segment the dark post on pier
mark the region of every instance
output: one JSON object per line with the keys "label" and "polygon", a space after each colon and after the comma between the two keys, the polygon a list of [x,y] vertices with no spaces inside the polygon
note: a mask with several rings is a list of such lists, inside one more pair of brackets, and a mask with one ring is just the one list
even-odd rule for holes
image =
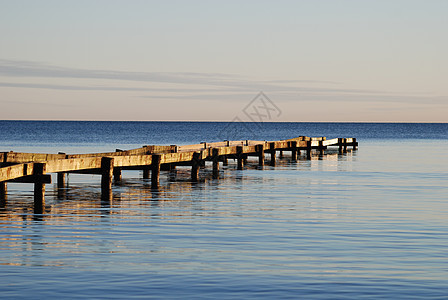
{"label": "dark post on pier", "polygon": [[171,171],[177,166],[191,166],[191,180],[195,182],[199,181],[200,168],[206,168],[206,161],[212,161],[212,179],[220,179],[220,162],[224,166],[228,166],[228,159],[236,159],[238,170],[243,170],[250,156],[258,158],[258,166],[264,167],[265,153],[270,154],[270,166],[276,166],[276,151],[280,152],[279,160],[284,157],[284,152],[291,152],[291,161],[296,162],[302,150],[306,150],[306,159],[311,159],[313,150],[317,150],[321,156],[328,147],[337,147],[340,156],[347,152],[347,147],[357,150],[358,144],[355,138],[337,138],[328,140],[324,137],[313,138],[301,136],[297,138],[275,141],[254,141],[250,140],[217,142],[178,146],[174,145],[166,146],[152,145],[130,150],[118,150],[114,152],[86,154],[68,154],[62,153],[54,154],[4,152],[0,153],[0,206],[4,207],[7,202],[7,184],[15,182],[34,183],[34,213],[43,213],[45,206],[45,184],[51,183],[51,173],[57,173],[57,188],[61,191],[65,189],[65,177],[67,173],[81,173],[101,174],[101,190],[102,200],[110,201],[112,199],[113,181],[120,184],[122,170],[142,170],[144,179],[151,179],[151,189],[158,189],[161,170]]}

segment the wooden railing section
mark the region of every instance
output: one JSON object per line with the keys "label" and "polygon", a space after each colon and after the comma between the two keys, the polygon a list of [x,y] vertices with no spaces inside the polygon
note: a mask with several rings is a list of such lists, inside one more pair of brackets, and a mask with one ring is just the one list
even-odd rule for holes
{"label": "wooden railing section", "polygon": [[258,157],[258,165],[263,166],[265,162],[265,153],[271,154],[269,164],[274,166],[276,161],[276,152],[290,151],[292,159],[296,161],[302,150],[306,151],[307,159],[311,158],[312,150],[317,149],[321,154],[330,146],[337,146],[340,154],[346,152],[348,146],[356,149],[358,144],[355,138],[339,138],[328,140],[324,137],[313,138],[302,136],[301,137],[277,141],[255,141],[251,140],[235,141],[228,141],[179,146],[174,145],[166,146],[152,145],[125,151],[118,149],[114,152],[83,154],[67,154],[63,153],[55,154],[5,152],[0,153],[0,200],[5,201],[7,194],[7,182],[19,182],[34,183],[34,195],[35,207],[44,207],[45,183],[51,183],[50,173],[58,173],[58,188],[65,187],[65,173],[77,172],[98,174],[102,174],[101,187],[102,199],[110,199],[113,179],[121,181],[121,171],[128,169],[143,169],[143,177],[147,179],[151,178],[151,186],[156,190],[159,186],[159,178],[160,170],[170,170],[179,165],[186,165],[191,166],[191,180],[197,181],[200,167],[207,161],[213,161],[213,178],[219,178],[219,163],[226,165],[229,158],[237,159],[237,169],[243,169],[249,155]]}

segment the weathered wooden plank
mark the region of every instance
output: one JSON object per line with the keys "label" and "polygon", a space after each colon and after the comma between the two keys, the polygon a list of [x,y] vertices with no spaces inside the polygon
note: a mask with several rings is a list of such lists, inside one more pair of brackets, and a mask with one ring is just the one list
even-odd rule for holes
{"label": "weathered wooden plank", "polygon": [[244,154],[255,154],[257,153],[256,146],[254,145],[252,146],[243,146],[242,149]]}
{"label": "weathered wooden plank", "polygon": [[237,154],[237,147],[235,146],[231,146],[233,147],[221,147],[216,149],[218,149],[218,153],[220,156],[225,155],[233,155]]}
{"label": "weathered wooden plank", "polygon": [[246,141],[229,141],[229,146],[244,146],[246,145]]}
{"label": "weathered wooden plank", "polygon": [[152,155],[131,155],[129,156],[122,156],[114,157],[114,167],[123,167],[142,166],[147,166],[152,164]]}
{"label": "weathered wooden plank", "polygon": [[0,182],[5,181],[11,180],[17,178],[33,174],[34,163],[26,163],[24,164],[19,164],[0,168]]}
{"label": "weathered wooden plank", "polygon": [[67,155],[67,158],[78,158],[93,157],[114,156],[112,157],[119,156],[145,155],[155,153],[168,153],[175,152],[178,146],[174,145],[165,146],[163,145],[148,145],[140,148],[133,149],[129,150],[121,150],[117,152],[96,153],[80,154],[73,154]]}
{"label": "weathered wooden plank", "polygon": [[267,143],[267,141],[263,141],[249,140],[248,143],[247,147],[248,146],[264,145],[268,144]]}
{"label": "weathered wooden plank", "polygon": [[334,138],[336,139],[327,140],[323,142],[323,145],[326,146],[337,146],[338,144],[338,138]]}
{"label": "weathered wooden plank", "polygon": [[37,162],[44,162],[49,160],[53,160],[65,158],[65,154],[54,154],[32,153],[26,153],[10,152],[6,152],[8,153],[4,153],[4,158],[3,162],[8,163],[16,163]]}
{"label": "weathered wooden plank", "polygon": [[282,141],[307,141],[311,140],[311,138],[306,136],[299,136],[299,137],[288,139]]}
{"label": "weathered wooden plank", "polygon": [[73,171],[79,170],[94,169],[101,168],[101,157],[87,157],[85,158],[81,158],[63,159],[48,161],[47,164],[47,173],[53,173]]}
{"label": "weathered wooden plank", "polygon": [[276,141],[275,144],[275,148],[278,150],[289,150],[290,148],[290,142],[292,141]]}
{"label": "weathered wooden plank", "polygon": [[78,154],[70,154],[66,155],[66,158],[71,159],[83,158],[102,157],[106,156],[110,157],[115,156],[122,156],[129,155],[124,152],[126,151],[120,151],[118,152],[112,152],[96,153]]}
{"label": "weathered wooden plank", "polygon": [[[154,154],[170,153],[178,151],[178,146],[174,145],[164,146],[166,145],[151,145],[143,147],[147,150],[146,154]],[[146,153],[133,153],[131,149],[128,153],[130,155],[140,154],[144,154]]]}
{"label": "weathered wooden plank", "polygon": [[178,152],[181,152],[200,151],[204,149],[204,145],[202,144],[195,144],[193,145],[188,145],[178,146]]}
{"label": "weathered wooden plank", "polygon": [[219,142],[207,143],[207,147],[213,148],[222,147],[226,147],[227,145],[227,141],[221,141],[223,142]]}
{"label": "weathered wooden plank", "polygon": [[176,153],[170,153],[162,154],[161,157],[161,164],[170,163],[184,162],[191,161],[193,158],[193,153],[195,152],[180,152]]}

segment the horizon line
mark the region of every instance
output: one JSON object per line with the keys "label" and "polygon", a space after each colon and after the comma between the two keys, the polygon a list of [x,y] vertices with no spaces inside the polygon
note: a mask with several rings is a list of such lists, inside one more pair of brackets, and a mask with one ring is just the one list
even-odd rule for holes
{"label": "horizon line", "polygon": [[264,121],[260,122],[248,121],[216,120],[110,120],[72,119],[68,120],[60,119],[0,119],[0,121],[11,121],[18,122],[22,121],[24,122],[28,121],[57,122],[189,122],[204,123],[208,122],[223,123],[253,123],[257,124],[262,123],[367,123],[376,123],[380,124],[382,123],[387,124],[385,123],[415,124],[448,124],[448,122],[441,122],[425,121],[421,122],[403,121]]}

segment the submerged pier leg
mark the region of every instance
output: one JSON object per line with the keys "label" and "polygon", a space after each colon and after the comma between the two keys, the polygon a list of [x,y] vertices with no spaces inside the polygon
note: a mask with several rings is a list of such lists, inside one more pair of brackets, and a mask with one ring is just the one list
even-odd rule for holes
{"label": "submerged pier leg", "polygon": [[159,188],[159,181],[161,165],[161,155],[157,154],[154,154],[152,157],[151,172],[151,188],[155,189]]}
{"label": "submerged pier leg", "polygon": [[113,174],[113,178],[115,182],[120,182],[122,179],[122,169],[120,167],[116,167],[115,169],[114,167]]}
{"label": "submerged pier leg", "polygon": [[308,141],[307,142],[307,150],[306,148],[307,159],[310,160],[312,156],[312,141],[310,140]]}
{"label": "submerged pier leg", "polygon": [[57,174],[57,188],[60,189],[64,188],[66,184],[66,173],[60,172],[58,173]]}
{"label": "submerged pier leg", "polygon": [[291,141],[291,149],[292,161],[297,161],[297,141]]}
{"label": "submerged pier leg", "polygon": [[275,166],[276,162],[276,157],[275,142],[271,142],[269,145],[270,153],[271,157],[270,164],[271,166]]}
{"label": "submerged pier leg", "polygon": [[357,150],[357,146],[358,144],[355,137],[354,139],[353,137],[353,150]]}
{"label": "submerged pier leg", "polygon": [[199,170],[201,162],[202,153],[200,152],[195,152],[193,155],[192,163],[191,176],[191,180],[195,182],[197,182],[199,177]]}
{"label": "submerged pier leg", "polygon": [[150,178],[150,174],[151,166],[145,166],[143,169],[143,179],[148,179]]}
{"label": "submerged pier leg", "polygon": [[112,183],[114,167],[113,168],[114,162],[114,158],[112,157],[102,157],[101,162],[101,176],[102,174],[101,183],[101,197],[103,201],[108,201],[112,199]]}
{"label": "submerged pier leg", "polygon": [[161,171],[170,171],[174,169],[174,168],[173,164],[169,163],[167,164],[165,164],[161,165]]}
{"label": "submerged pier leg", "polygon": [[338,138],[338,153],[341,154],[342,154],[343,150],[343,138]]}
{"label": "submerged pier leg", "polygon": [[258,154],[258,163],[260,167],[264,166],[264,145],[260,144],[262,145],[256,145],[256,151]]}
{"label": "submerged pier leg", "polygon": [[213,148],[212,151],[213,170],[213,179],[218,179],[219,177],[219,149],[217,148]]}
{"label": "submerged pier leg", "polygon": [[242,170],[244,165],[244,159],[243,148],[242,146],[238,146],[236,147],[237,151],[237,168],[238,170]]}
{"label": "submerged pier leg", "polygon": [[5,207],[7,199],[7,182],[0,182],[0,207]]}
{"label": "submerged pier leg", "polygon": [[323,145],[323,141],[319,141],[319,153],[320,155],[324,155],[325,150],[325,146]]}
{"label": "submerged pier leg", "polygon": [[66,199],[66,188],[65,190],[66,184],[66,177],[67,177],[66,173],[60,172],[58,173],[57,174],[57,197],[59,200],[63,200]]}
{"label": "submerged pier leg", "polygon": [[45,184],[43,180],[41,175],[44,175],[46,172],[46,163],[34,163],[34,168],[33,175],[35,175],[34,190],[34,213],[38,214],[42,214],[44,210],[45,204]]}
{"label": "submerged pier leg", "polygon": [[228,159],[226,155],[225,154],[222,158],[223,164],[223,166],[228,166]]}

